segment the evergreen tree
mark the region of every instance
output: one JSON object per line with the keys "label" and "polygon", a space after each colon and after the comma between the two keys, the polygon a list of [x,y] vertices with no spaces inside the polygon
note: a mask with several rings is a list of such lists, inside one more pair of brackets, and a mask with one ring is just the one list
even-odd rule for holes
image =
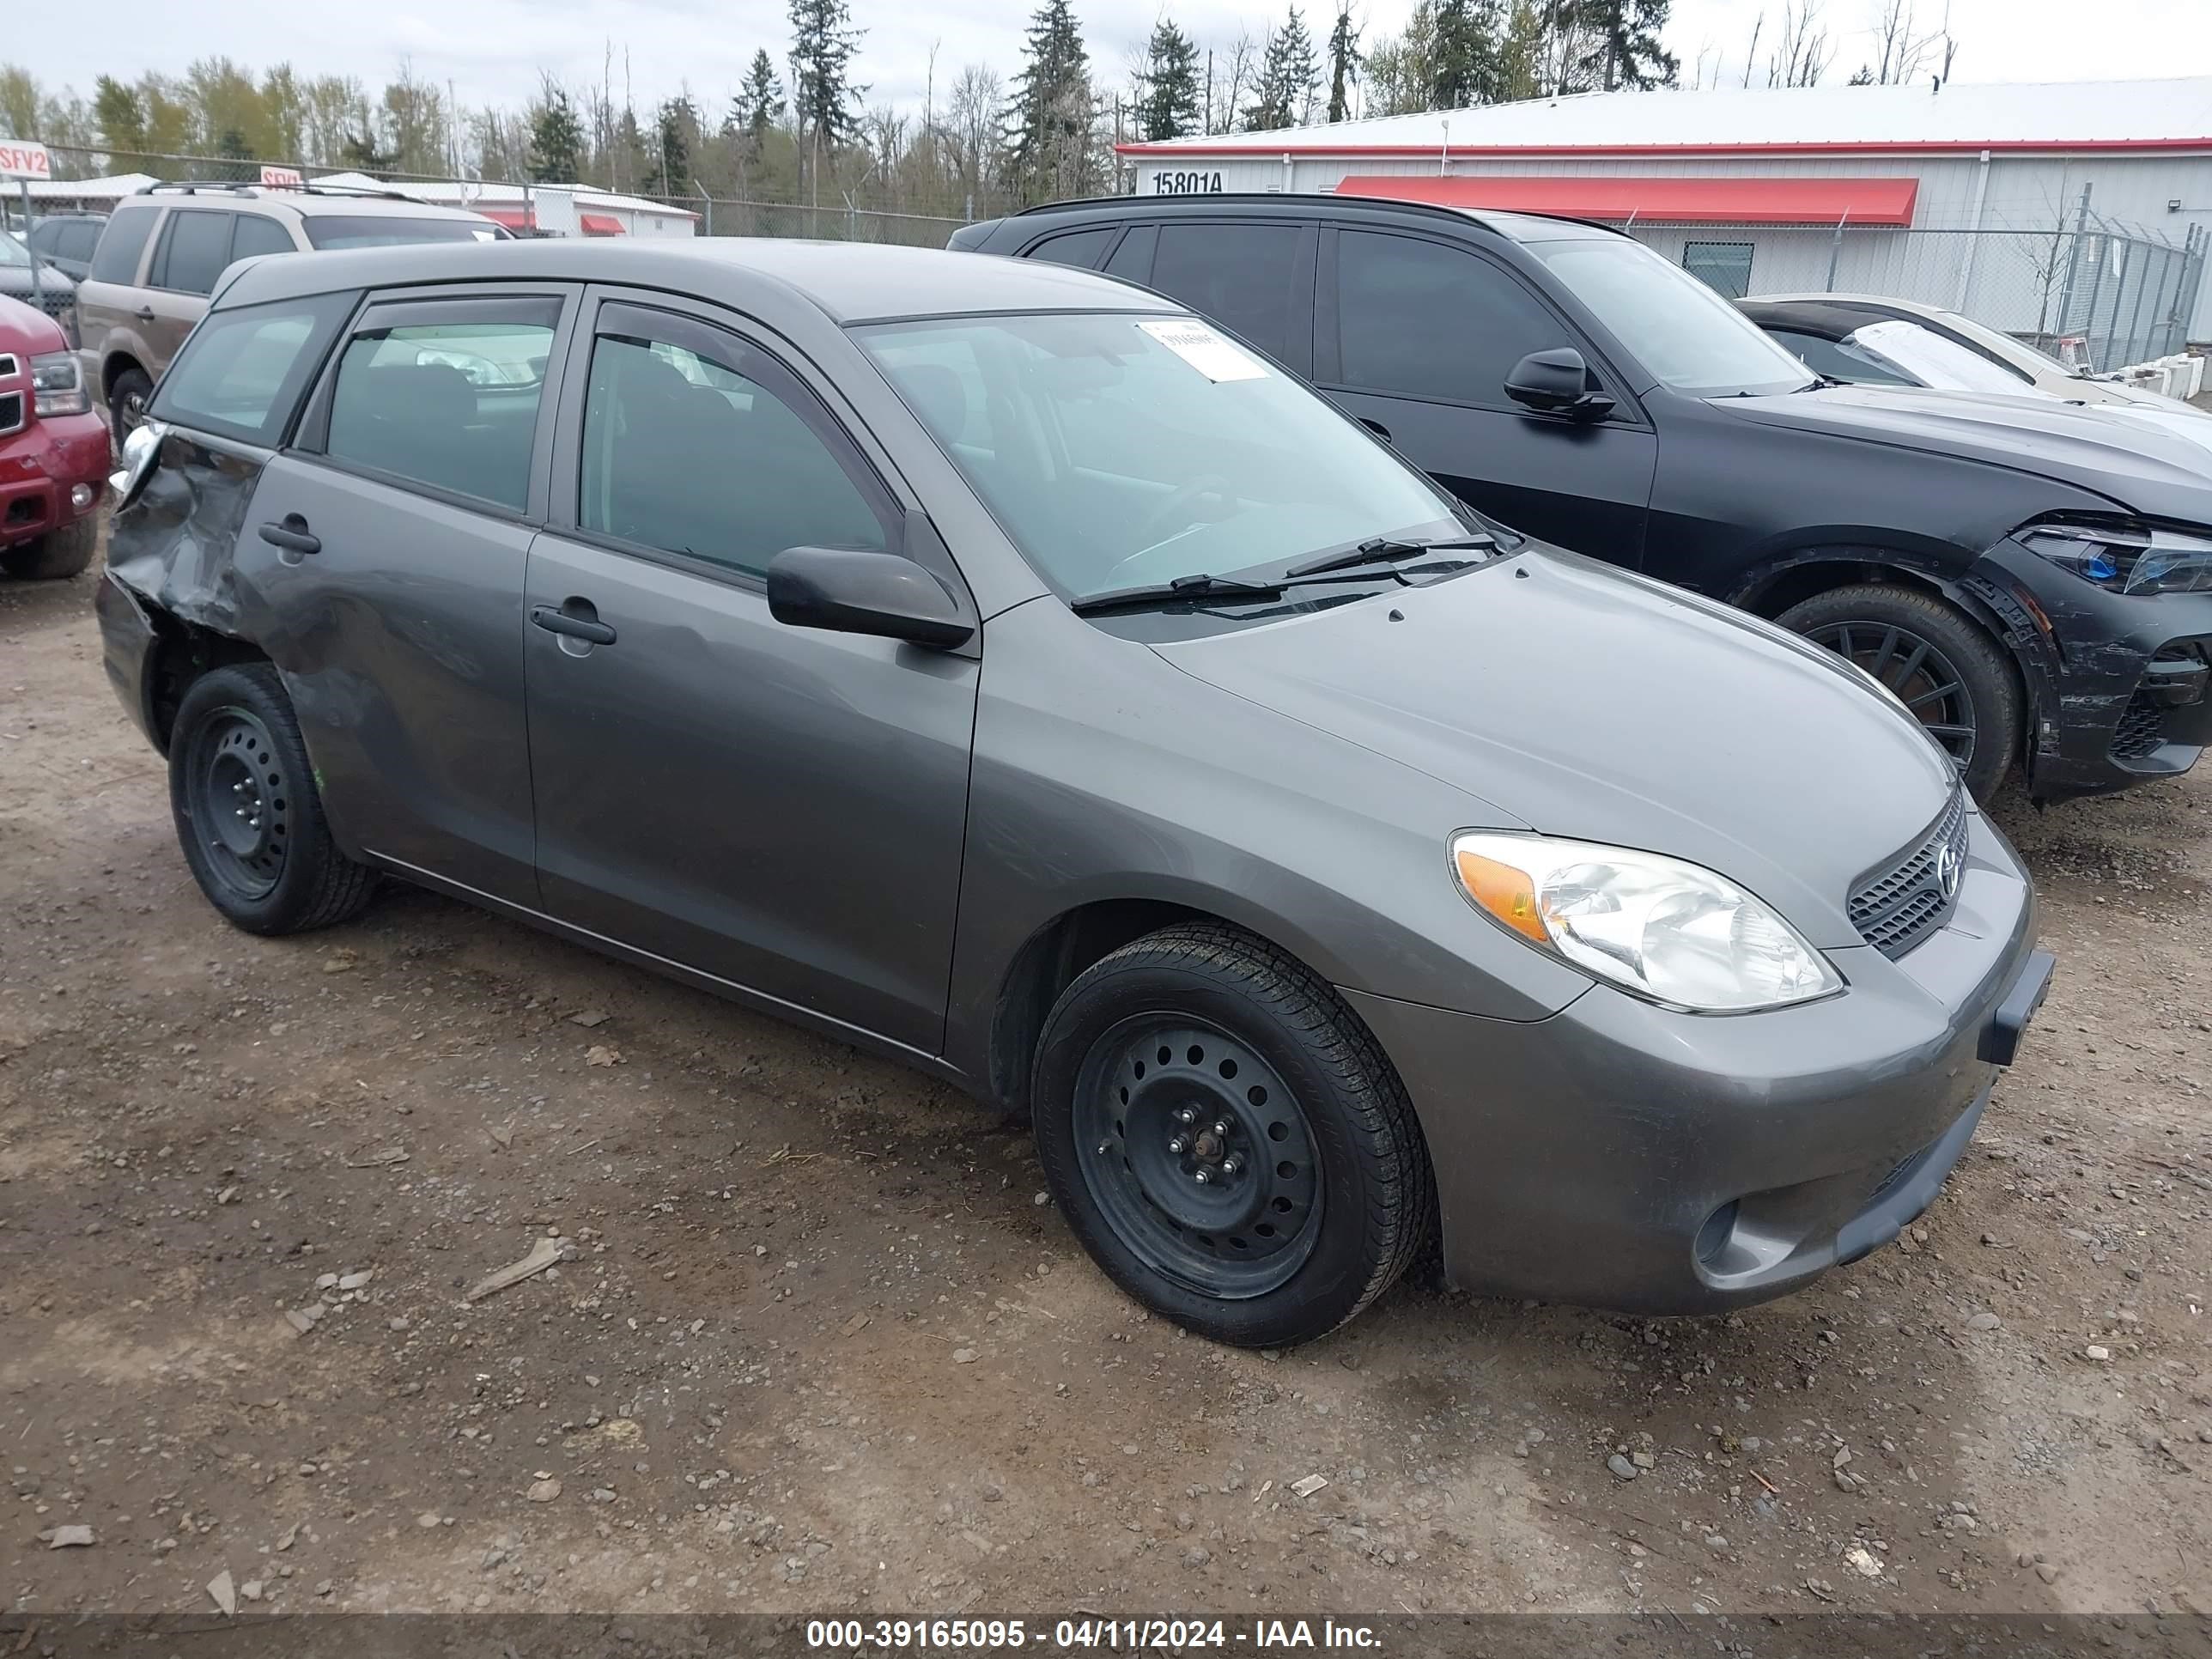
{"label": "evergreen tree", "polygon": [[1680,59],[1663,47],[1661,37],[1669,16],[1672,0],[1571,0],[1571,22],[1592,38],[1586,72],[1592,84],[1603,89],[1644,88],[1675,83]]}
{"label": "evergreen tree", "polygon": [[1093,102],[1088,76],[1088,55],[1068,0],[1045,0],[1031,19],[1024,49],[1027,62],[1017,80],[1011,115],[1010,157],[1017,188],[1026,201],[1080,192],[1091,175]]}
{"label": "evergreen tree", "polygon": [[1138,135],[1146,142],[1158,142],[1196,133],[1201,118],[1198,48],[1191,38],[1164,16],[1155,27],[1148,44],[1146,65],[1138,76],[1139,92],[1134,114]]}
{"label": "evergreen tree", "polygon": [[687,94],[665,100],[658,109],[653,137],[655,149],[648,162],[653,193],[666,196],[677,195],[687,190],[690,176],[692,142],[698,131],[697,112]]}
{"label": "evergreen tree", "polygon": [[792,0],[790,15],[793,29],[793,101],[803,140],[827,150],[858,137],[860,131],[860,107],[865,88],[849,81],[850,65],[864,31],[851,26],[847,0]]}
{"label": "evergreen tree", "polygon": [[126,154],[143,152],[148,147],[146,137],[147,119],[145,109],[136,88],[104,74],[96,81],[94,112],[104,143],[112,153]]}
{"label": "evergreen tree", "polygon": [[1319,77],[1314,44],[1296,5],[1292,4],[1284,25],[1269,35],[1261,68],[1254,102],[1247,108],[1246,130],[1251,131],[1273,131],[1299,125],[1310,119]]}
{"label": "evergreen tree", "polygon": [[1537,0],[1514,0],[1499,52],[1498,94],[1501,102],[1545,96],[1547,91],[1547,34],[1544,15]]}
{"label": "evergreen tree", "polygon": [[564,88],[547,82],[540,101],[530,115],[530,176],[533,181],[544,183],[575,183],[580,180],[585,141],[580,118]]}
{"label": "evergreen tree", "polygon": [[1357,82],[1361,59],[1358,49],[1358,28],[1353,24],[1349,6],[1340,8],[1328,46],[1330,70],[1330,90],[1327,119],[1333,124],[1349,118],[1349,88]]}
{"label": "evergreen tree", "polygon": [[782,88],[772,61],[765,49],[757,50],[733,101],[730,125],[744,135],[757,155],[763,149],[768,134],[784,117],[787,110]]}
{"label": "evergreen tree", "polygon": [[1435,10],[1435,40],[1432,70],[1433,107],[1447,109],[1496,102],[1502,97],[1502,0],[1437,0]]}

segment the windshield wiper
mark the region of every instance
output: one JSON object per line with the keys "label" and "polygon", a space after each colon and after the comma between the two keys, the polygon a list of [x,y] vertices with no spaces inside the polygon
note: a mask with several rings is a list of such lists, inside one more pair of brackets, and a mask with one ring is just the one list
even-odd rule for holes
{"label": "windshield wiper", "polygon": [[1085,616],[1118,609],[1176,601],[1227,598],[1278,599],[1284,590],[1279,583],[1249,581],[1196,573],[1175,578],[1168,582],[1113,590],[1074,600],[1069,607],[1075,615]]}
{"label": "windshield wiper", "polygon": [[1376,538],[1341,552],[1325,556],[1289,567],[1285,573],[1287,578],[1346,569],[1370,563],[1393,562],[1432,552],[1495,549],[1499,545],[1497,538],[1485,532],[1472,532],[1463,537],[1423,541],[1388,538]]}

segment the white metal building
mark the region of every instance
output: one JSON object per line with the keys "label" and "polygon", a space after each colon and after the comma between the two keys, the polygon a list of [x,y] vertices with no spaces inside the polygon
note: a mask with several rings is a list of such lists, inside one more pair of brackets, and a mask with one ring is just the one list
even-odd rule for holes
{"label": "white metal building", "polygon": [[[1908,269],[1918,294],[2018,329],[2023,286],[2053,286],[2040,239],[2080,223],[2085,187],[2095,220],[2177,246],[2212,234],[2212,76],[2174,79],[2049,84],[1970,84],[1603,93],[1297,129],[1121,145],[1139,193],[1350,190],[1473,206],[1555,212],[1626,223],[1657,250],[1748,293],[1877,286],[1897,292]],[[2192,341],[2212,341],[2212,283],[2203,283],[2188,331]]]}
{"label": "white metal building", "polygon": [[515,230],[535,229],[555,234],[586,236],[689,237],[696,234],[699,214],[650,199],[580,185],[519,185],[469,180],[385,181],[356,172],[315,176],[312,184],[396,191],[422,201],[473,210]]}

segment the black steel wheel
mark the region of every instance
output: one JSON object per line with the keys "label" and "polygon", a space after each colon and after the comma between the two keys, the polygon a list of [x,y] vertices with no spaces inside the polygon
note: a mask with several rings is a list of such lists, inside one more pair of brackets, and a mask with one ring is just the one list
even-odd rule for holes
{"label": "black steel wheel", "polygon": [[274,739],[264,722],[250,708],[225,708],[196,725],[182,762],[191,820],[209,869],[230,893],[248,902],[267,897],[282,878],[288,851],[295,788],[283,775]]}
{"label": "black steel wheel", "polygon": [[1311,1340],[1353,1317],[1397,1279],[1431,1234],[1436,1198],[1426,1150],[1401,1083],[1366,1028],[1333,988],[1283,951],[1225,924],[1194,922],[1165,928],[1117,949],[1085,970],[1062,994],[1047,1018],[1032,1071],[1031,1099],[1042,1172],[1075,1234],[1101,1267],[1134,1299],[1206,1336],[1265,1347]]}
{"label": "black steel wheel", "polygon": [[1930,732],[1978,800],[1990,800],[2025,744],[2018,679],[2002,648],[1976,622],[1936,597],[1897,585],[1867,583],[1836,589],[1806,600],[1780,616],[1779,623],[1853,661],[1891,690]]}
{"label": "black steel wheel", "polygon": [[1293,1090],[1251,1045],[1209,1025],[1157,1015],[1126,1019],[1093,1044],[1080,1069],[1073,1105],[1078,1140],[1091,1149],[1079,1165],[1091,1194],[1145,1267],[1202,1295],[1235,1299],[1262,1295],[1290,1281],[1311,1253],[1325,1196],[1311,1133]]}
{"label": "black steel wheel", "polygon": [[204,894],[229,921],[251,933],[283,934],[331,925],[358,912],[374,890],[374,872],[345,856],[331,836],[303,741],[276,670],[264,662],[217,667],[191,682],[179,702],[168,744],[172,805],[181,849]]}

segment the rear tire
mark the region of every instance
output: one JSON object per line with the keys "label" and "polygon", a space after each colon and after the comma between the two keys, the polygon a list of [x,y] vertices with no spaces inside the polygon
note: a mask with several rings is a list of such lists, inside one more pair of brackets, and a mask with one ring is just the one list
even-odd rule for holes
{"label": "rear tire", "polygon": [[1273,945],[1224,924],[1185,924],[1148,935],[1110,954],[1074,980],[1048,1016],[1034,1066],[1032,1098],[1041,1162],[1048,1184],[1083,1245],[1115,1284],[1144,1305],[1209,1339],[1249,1346],[1285,1346],[1316,1339],[1354,1317],[1402,1274],[1434,1231],[1434,1182],[1425,1144],[1401,1084],[1370,1032],[1328,983]]}
{"label": "rear tire", "polygon": [[107,397],[112,444],[118,455],[131,430],[143,422],[153,390],[152,381],[143,370],[133,365],[118,373],[109,388]]}
{"label": "rear tire", "polygon": [[31,541],[0,551],[0,570],[15,578],[28,580],[58,580],[74,576],[88,568],[98,546],[99,521],[96,516],[87,516]]}
{"label": "rear tire", "polygon": [[1951,757],[1972,795],[1984,805],[1992,799],[2025,744],[2021,693],[2014,666],[1999,643],[1971,618],[1940,599],[1894,584],[1863,582],[1820,593],[1785,611],[1778,623],[1850,658],[1887,685],[1923,723]]}
{"label": "rear tire", "polygon": [[329,833],[303,741],[275,668],[261,662],[216,667],[191,683],[179,704],[168,746],[173,812],[184,855],[204,895],[232,923],[250,933],[281,936],[331,926],[357,915],[374,890],[375,872],[345,857]]}

